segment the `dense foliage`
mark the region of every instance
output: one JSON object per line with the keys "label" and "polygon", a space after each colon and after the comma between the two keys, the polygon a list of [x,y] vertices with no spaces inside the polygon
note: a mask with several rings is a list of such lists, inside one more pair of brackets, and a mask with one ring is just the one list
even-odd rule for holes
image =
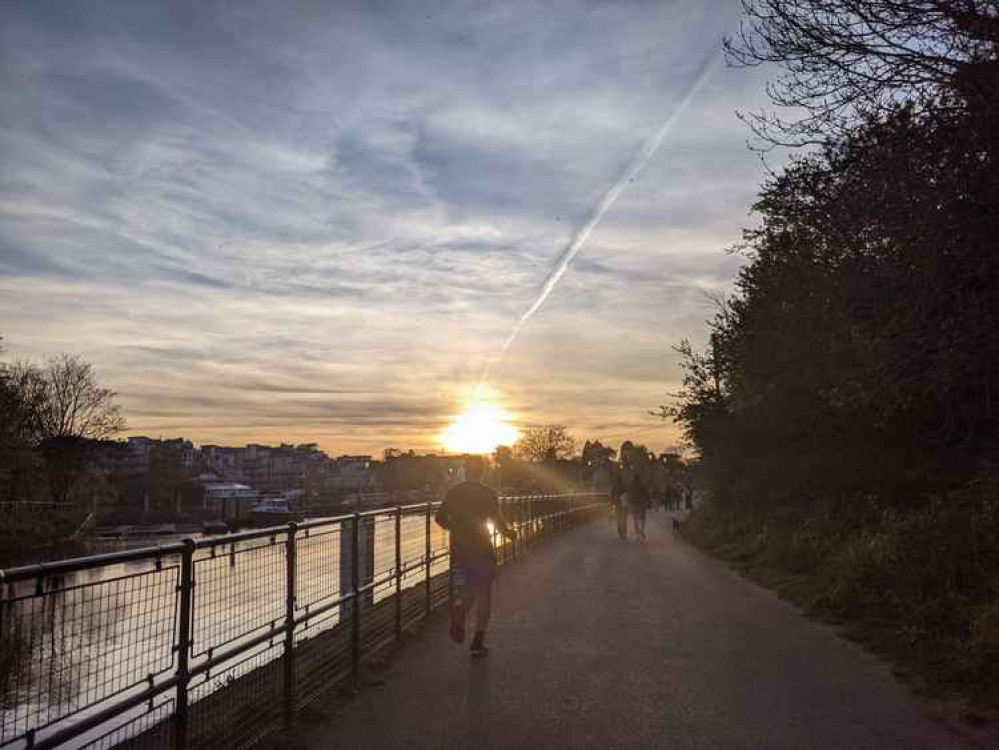
{"label": "dense foliage", "polygon": [[[958,65],[932,89],[921,83],[906,102],[903,70],[893,77],[890,55],[873,60],[893,83],[890,96],[816,151],[798,157],[765,184],[754,207],[761,220],[739,249],[749,258],[737,281],[737,293],[713,320],[712,348],[702,354],[683,344],[686,388],[672,411],[711,467],[720,493],[761,502],[874,496],[888,503],[913,502],[963,486],[980,472],[995,452],[999,412],[999,247],[999,180],[996,115],[999,98],[999,20],[984,14],[973,38],[954,25],[954,48],[974,55],[974,64]],[[857,2],[841,4],[872,12],[898,4]],[[976,87],[961,87],[962,72],[974,69]],[[923,28],[913,19],[912,35]]]}

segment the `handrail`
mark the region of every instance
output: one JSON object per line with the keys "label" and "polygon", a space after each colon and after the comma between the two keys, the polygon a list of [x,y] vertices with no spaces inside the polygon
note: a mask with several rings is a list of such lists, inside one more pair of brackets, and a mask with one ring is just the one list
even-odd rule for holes
{"label": "handrail", "polygon": [[183,541],[169,544],[85,556],[4,569],[0,569],[0,583],[10,583],[57,575],[104,566],[145,559],[156,559],[180,553],[184,547]]}
{"label": "handrail", "polygon": [[[55,575],[107,565],[161,557],[180,553],[184,546],[183,541],[165,544],[78,557],[4,569],[0,568],[0,582],[13,582]],[[232,533],[221,536],[194,540],[195,549],[204,549],[226,544],[242,542],[271,537],[288,531],[288,523],[274,526]],[[560,497],[584,497],[603,493],[568,493],[500,496],[500,502],[554,499]],[[298,529],[303,530],[341,523],[354,517],[354,512],[340,515],[296,522]],[[427,503],[412,504],[359,511],[358,515],[365,517],[381,515],[391,515],[397,507],[406,510],[426,509]],[[435,508],[440,505],[440,501],[430,501]]]}

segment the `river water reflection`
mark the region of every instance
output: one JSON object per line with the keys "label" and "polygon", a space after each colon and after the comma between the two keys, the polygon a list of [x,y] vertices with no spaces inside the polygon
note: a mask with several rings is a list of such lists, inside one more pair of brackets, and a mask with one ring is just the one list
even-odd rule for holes
{"label": "river water reflection", "polygon": [[[57,729],[66,718],[76,719],[104,706],[111,697],[128,695],[168,678],[176,670],[179,613],[180,555],[175,553],[6,584],[0,603],[0,748],[27,746],[22,737],[31,730]],[[191,536],[200,546],[194,554],[191,665],[284,623],[287,604],[286,529],[276,529],[274,534],[246,541],[227,536]],[[296,536],[295,601],[296,618],[327,607],[312,633],[335,626],[340,616],[339,597],[351,589],[353,533],[349,523],[335,522],[300,530]],[[361,584],[386,581],[371,594],[376,601],[395,592],[396,518],[391,512],[366,518],[359,527]],[[423,511],[399,518],[399,556],[403,567],[418,565],[427,553],[427,518]],[[181,536],[91,542],[92,554],[179,543]],[[447,533],[431,522],[429,526],[432,556],[446,551]],[[425,581],[426,571],[420,567],[400,577],[404,589]],[[218,682],[205,678],[196,696],[203,699]],[[263,662],[281,655],[280,647],[261,648]],[[447,559],[436,560],[430,573],[446,572]],[[95,732],[80,742],[80,746],[99,736]]]}

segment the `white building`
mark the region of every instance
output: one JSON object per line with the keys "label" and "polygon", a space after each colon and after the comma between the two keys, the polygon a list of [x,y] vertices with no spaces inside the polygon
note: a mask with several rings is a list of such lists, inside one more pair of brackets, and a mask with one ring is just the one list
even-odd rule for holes
{"label": "white building", "polygon": [[203,508],[216,512],[223,516],[238,515],[247,510],[259,499],[259,493],[254,489],[241,483],[222,481],[214,478],[212,479],[202,479],[203,495]]}

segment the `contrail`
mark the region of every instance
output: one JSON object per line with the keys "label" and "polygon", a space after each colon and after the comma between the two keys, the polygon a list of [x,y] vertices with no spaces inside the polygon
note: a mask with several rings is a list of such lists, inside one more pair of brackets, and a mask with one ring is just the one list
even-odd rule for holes
{"label": "contrail", "polygon": [[713,54],[702,66],[700,72],[677,106],[664,122],[657,132],[650,137],[628,165],[621,176],[606,192],[585,224],[575,232],[566,248],[559,257],[545,280],[537,297],[533,303],[515,324],[501,349],[500,358],[505,353],[515,340],[526,322],[541,308],[593,231],[626,187],[641,171],[655,155],[665,137],[682,114],[711,72],[718,58]]}

